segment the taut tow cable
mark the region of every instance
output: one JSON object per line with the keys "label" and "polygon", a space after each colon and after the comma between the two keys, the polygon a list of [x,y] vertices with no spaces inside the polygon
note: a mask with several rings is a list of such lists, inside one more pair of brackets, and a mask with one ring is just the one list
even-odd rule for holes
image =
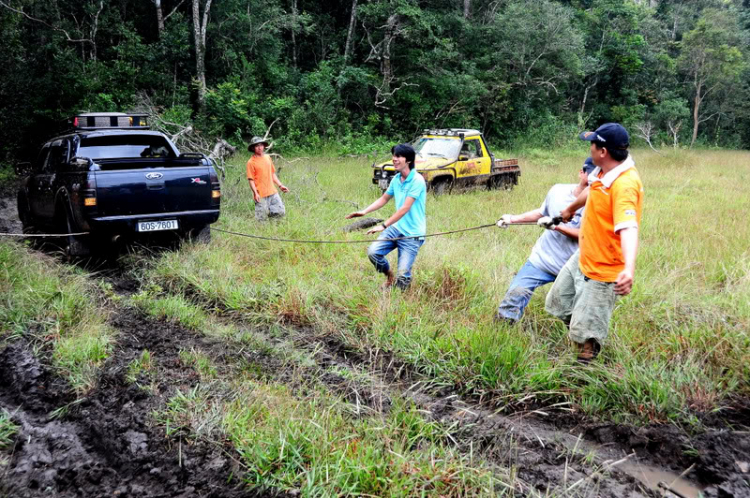
{"label": "taut tow cable", "polygon": [[320,240],[298,239],[293,239],[269,237],[254,235],[217,228],[211,228],[212,231],[231,234],[233,235],[262,240],[277,242],[313,244],[346,244],[371,243],[377,241],[392,241],[423,238],[433,237],[465,232],[487,228],[496,226],[494,223],[461,229],[434,233],[418,236],[407,236],[394,238],[359,240]]}

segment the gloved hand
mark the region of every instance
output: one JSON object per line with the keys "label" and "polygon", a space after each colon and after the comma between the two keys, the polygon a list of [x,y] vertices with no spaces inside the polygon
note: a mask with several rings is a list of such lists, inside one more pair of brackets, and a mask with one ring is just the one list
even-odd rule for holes
{"label": "gloved hand", "polygon": [[544,216],[540,218],[539,218],[537,222],[537,225],[546,229],[554,229],[555,224],[553,218],[548,216]]}
{"label": "gloved hand", "polygon": [[497,221],[496,225],[500,228],[506,228],[511,224],[511,220],[512,216],[511,214],[505,214]]}

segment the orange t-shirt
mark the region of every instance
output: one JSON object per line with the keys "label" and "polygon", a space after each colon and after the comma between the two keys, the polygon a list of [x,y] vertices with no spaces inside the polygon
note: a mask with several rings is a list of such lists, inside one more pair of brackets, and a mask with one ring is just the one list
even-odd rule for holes
{"label": "orange t-shirt", "polygon": [[622,252],[619,231],[626,228],[634,227],[638,228],[641,220],[644,190],[638,173],[629,157],[628,164],[624,163],[602,176],[600,172],[596,179],[591,183],[579,237],[580,255],[580,269],[584,275],[594,280],[605,282],[614,282],[620,272],[624,270],[624,258]]}
{"label": "orange t-shirt", "polygon": [[254,181],[259,194],[262,198],[270,196],[277,193],[273,180],[273,175],[275,172],[275,168],[270,158],[265,155],[259,156],[254,154],[249,160],[246,167],[247,173],[247,178]]}

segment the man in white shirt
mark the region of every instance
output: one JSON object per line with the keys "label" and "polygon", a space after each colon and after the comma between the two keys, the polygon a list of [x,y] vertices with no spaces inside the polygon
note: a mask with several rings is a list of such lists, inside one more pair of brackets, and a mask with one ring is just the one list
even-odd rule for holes
{"label": "man in white shirt", "polygon": [[496,224],[503,229],[514,223],[535,222],[547,229],[538,239],[527,261],[517,273],[497,311],[496,319],[509,322],[514,324],[520,320],[536,288],[554,281],[561,269],[578,248],[578,238],[583,208],[579,209],[568,223],[555,225],[551,223],[551,219],[559,216],[561,211],[570,205],[588,185],[588,175],[595,167],[589,157],[579,171],[577,184],[556,184],[549,191],[541,207],[519,215],[505,214]]}

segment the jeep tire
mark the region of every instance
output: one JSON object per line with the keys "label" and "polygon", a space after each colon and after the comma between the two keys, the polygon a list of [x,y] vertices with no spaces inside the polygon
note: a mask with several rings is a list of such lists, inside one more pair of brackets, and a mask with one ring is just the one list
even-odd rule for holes
{"label": "jeep tire", "polygon": [[431,189],[435,196],[440,196],[448,193],[452,183],[450,179],[444,177],[442,178],[438,178],[434,180],[431,184]]}
{"label": "jeep tire", "polygon": [[196,227],[189,230],[187,234],[187,239],[200,244],[209,244],[211,240],[211,234],[210,225],[206,224],[201,226]]}
{"label": "jeep tire", "polygon": [[[62,248],[65,255],[68,259],[72,259],[76,258],[89,256],[91,252],[88,235],[64,235],[62,238]],[[72,218],[71,212],[61,203],[58,206],[58,218],[60,221],[56,225],[61,232],[59,233],[70,234],[75,233],[79,231]]]}

